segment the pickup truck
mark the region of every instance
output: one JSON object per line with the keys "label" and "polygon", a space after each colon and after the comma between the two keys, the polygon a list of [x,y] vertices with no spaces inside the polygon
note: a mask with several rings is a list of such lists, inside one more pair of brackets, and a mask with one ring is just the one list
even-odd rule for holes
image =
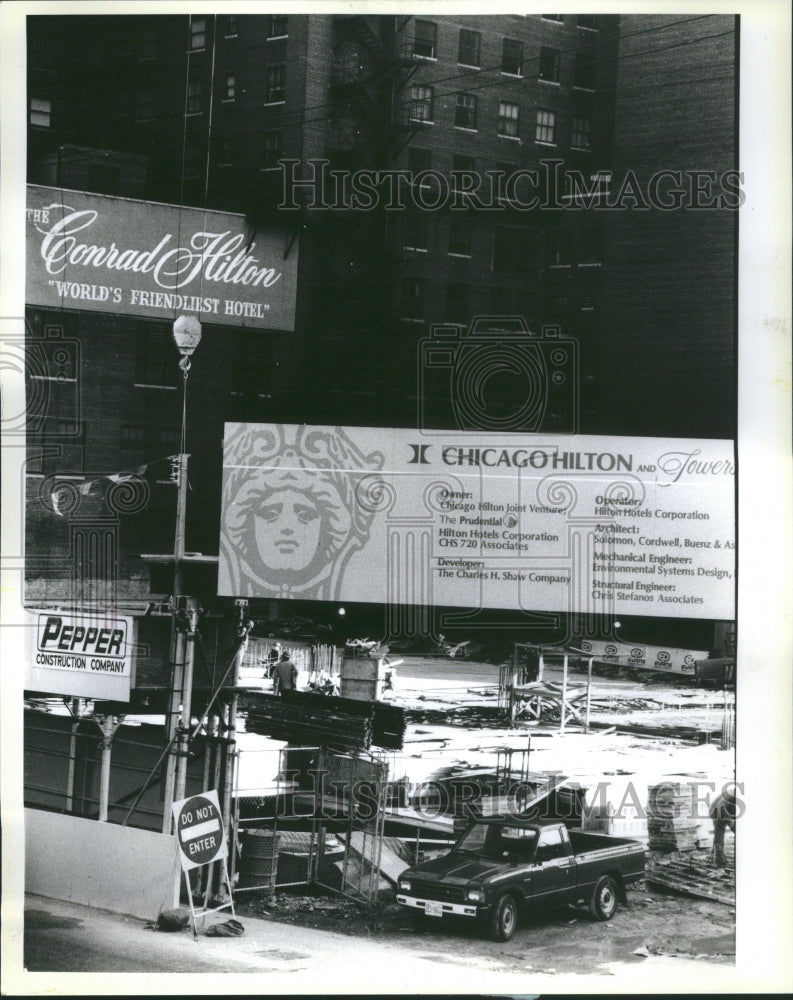
{"label": "pickup truck", "polygon": [[476,820],[470,825],[450,853],[404,871],[398,879],[397,903],[427,917],[460,916],[478,920],[486,927],[492,940],[507,941],[515,934],[521,907],[545,908],[587,902],[593,919],[610,920],[620,900],[624,902],[626,887],[644,877],[645,849],[640,842],[601,834],[570,831],[563,822],[547,820],[539,821],[495,817]]}

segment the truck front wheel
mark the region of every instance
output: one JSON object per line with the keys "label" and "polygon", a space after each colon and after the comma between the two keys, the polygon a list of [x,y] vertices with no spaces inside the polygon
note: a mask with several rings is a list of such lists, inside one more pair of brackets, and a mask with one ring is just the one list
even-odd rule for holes
{"label": "truck front wheel", "polygon": [[617,884],[614,878],[610,876],[604,876],[596,883],[589,905],[591,915],[596,919],[602,921],[610,920],[616,911],[618,898],[618,891]]}
{"label": "truck front wheel", "polygon": [[507,894],[503,894],[495,903],[489,918],[488,925],[489,934],[492,940],[499,941],[507,941],[512,938],[516,930],[518,918],[517,905],[514,898]]}

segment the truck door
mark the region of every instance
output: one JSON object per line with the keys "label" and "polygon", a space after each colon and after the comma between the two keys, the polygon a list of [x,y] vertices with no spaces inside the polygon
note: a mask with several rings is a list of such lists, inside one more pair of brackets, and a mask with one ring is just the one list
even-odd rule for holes
{"label": "truck door", "polygon": [[540,830],[531,875],[531,897],[540,904],[549,904],[562,903],[574,898],[576,894],[576,876],[575,861],[567,832],[563,826],[551,826]]}

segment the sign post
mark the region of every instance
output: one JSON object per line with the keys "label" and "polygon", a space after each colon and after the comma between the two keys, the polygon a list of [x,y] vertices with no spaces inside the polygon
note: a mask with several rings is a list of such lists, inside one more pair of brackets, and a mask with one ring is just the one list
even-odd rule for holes
{"label": "sign post", "polygon": [[[191,913],[193,935],[197,936],[196,918],[200,916],[205,918],[207,913],[230,908],[234,917],[234,905],[226,860],[227,856],[227,847],[224,835],[224,827],[216,789],[213,789],[194,796],[174,802],[172,808],[177,835],[181,862]],[[228,901],[217,907],[208,907],[209,887],[202,908],[197,911],[194,907],[192,889],[189,876],[191,870],[210,864],[217,860],[222,860],[222,871],[228,894]]]}

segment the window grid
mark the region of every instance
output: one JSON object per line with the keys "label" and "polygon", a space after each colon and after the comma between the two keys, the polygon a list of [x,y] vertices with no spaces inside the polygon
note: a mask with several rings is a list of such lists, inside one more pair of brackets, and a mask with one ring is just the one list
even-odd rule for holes
{"label": "window grid", "polygon": [[591,149],[591,120],[586,117],[577,117],[573,116],[572,125],[571,146],[582,149]]}
{"label": "window grid", "polygon": [[523,76],[523,42],[507,38],[504,38],[502,44],[502,57],[501,72],[510,75]]}
{"label": "window grid", "polygon": [[143,323],[138,326],[135,384],[142,385],[176,387],[176,373],[177,361],[170,334],[167,324]]}
{"label": "window grid", "polygon": [[436,59],[437,35],[437,25],[433,22],[418,20],[415,23],[415,33],[413,51],[415,56],[422,58],[432,59]]}
{"label": "window grid", "polygon": [[540,50],[538,78],[546,82],[558,83],[560,79],[561,54],[559,49],[546,46],[542,46]]}
{"label": "window grid", "polygon": [[268,30],[268,38],[278,38],[287,36],[288,32],[288,16],[279,14],[270,15]]}
{"label": "window grid", "polygon": [[190,46],[191,50],[195,50],[204,49],[206,45],[206,19],[202,17],[191,18],[190,29]]}
{"label": "window grid", "polygon": [[474,95],[458,93],[455,110],[455,127],[466,128],[475,130],[477,127],[477,99]]}
{"label": "window grid", "polygon": [[410,120],[415,121],[432,123],[433,118],[433,88],[424,86],[412,86],[411,94]]}
{"label": "window grid", "polygon": [[424,311],[425,285],[423,278],[403,278],[401,302],[401,318],[413,321],[423,321]]}
{"label": "window grid", "polygon": [[203,95],[203,83],[199,80],[188,81],[187,100],[186,110],[188,114],[200,113],[202,109]]}
{"label": "window grid", "polygon": [[283,158],[282,143],[282,133],[279,131],[268,133],[264,137],[263,154],[263,160],[262,165],[264,169],[272,169],[277,167],[279,160]]}
{"label": "window grid", "polygon": [[51,101],[47,99],[31,97],[30,102],[30,125],[42,127],[50,127],[51,121]]}
{"label": "window grid", "polygon": [[267,80],[266,99],[267,103],[283,103],[285,100],[285,82],[286,68],[284,64],[267,67]]}
{"label": "window grid", "polygon": [[543,142],[551,144],[555,144],[555,113],[549,110],[538,108],[537,113],[535,139],[539,142]]}
{"label": "window grid", "polygon": [[458,48],[458,64],[470,66],[479,68],[480,64],[481,33],[467,29],[460,29]]}
{"label": "window grid", "polygon": [[518,105],[505,102],[499,102],[499,115],[498,134],[502,136],[513,137],[518,137],[518,122],[519,110]]}
{"label": "window grid", "polygon": [[583,89],[594,89],[595,85],[595,57],[593,53],[588,51],[577,52],[575,56],[574,79],[574,86]]}
{"label": "window grid", "polygon": [[453,255],[471,257],[470,249],[471,245],[470,240],[470,223],[467,217],[463,215],[454,215],[450,217],[449,244],[448,252]]}

